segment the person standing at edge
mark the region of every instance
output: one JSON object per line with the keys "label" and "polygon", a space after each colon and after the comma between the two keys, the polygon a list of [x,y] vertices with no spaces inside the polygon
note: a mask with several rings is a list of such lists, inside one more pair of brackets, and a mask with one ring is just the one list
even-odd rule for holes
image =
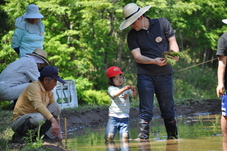
{"label": "person standing at edge", "polygon": [[[120,31],[130,26],[133,28],[128,32],[127,40],[128,46],[134,58],[137,63],[137,84],[140,102],[139,108],[138,121],[138,135],[139,139],[149,139],[149,125],[151,120],[153,116],[153,112],[154,94],[156,94],[160,109],[161,113],[161,117],[163,118],[167,133],[167,139],[178,139],[178,134],[177,127],[174,110],[173,88],[172,75],[173,70],[170,64],[167,64],[166,58],[162,58],[162,53],[166,51],[170,51],[179,52],[179,48],[175,38],[175,34],[168,20],[164,18],[151,19],[145,16],[144,13],[149,10],[151,6],[148,6],[141,8],[134,3],[128,3],[123,9],[123,15],[125,19],[120,26]],[[179,57],[172,57],[172,59],[178,61]]]}
{"label": "person standing at edge", "polygon": [[23,57],[26,53],[31,53],[37,48],[43,49],[44,35],[44,25],[42,22],[41,18],[45,17],[43,15],[39,13],[39,9],[37,5],[33,4],[29,4],[31,5],[28,5],[26,11],[24,15],[17,18],[15,24],[16,28],[14,32],[12,40],[12,44],[11,46],[19,56],[19,58]]}
{"label": "person standing at edge", "polygon": [[[222,112],[221,121],[221,125],[223,140],[223,149],[226,150],[227,150],[227,143],[226,145],[227,137],[227,95],[225,92],[227,88],[227,82],[226,84],[227,78],[227,74],[226,70],[227,64],[227,32],[226,32],[219,38],[218,43],[217,51],[216,55],[218,56],[218,70],[217,74],[218,78],[218,85],[216,89],[217,96],[220,97],[221,95],[222,99],[222,104],[221,108]],[[226,24],[227,24],[227,19],[223,19],[222,22]]]}

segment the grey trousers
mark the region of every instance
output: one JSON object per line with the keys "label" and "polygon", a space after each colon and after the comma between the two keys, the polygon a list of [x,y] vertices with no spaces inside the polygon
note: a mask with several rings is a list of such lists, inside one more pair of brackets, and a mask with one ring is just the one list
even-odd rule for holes
{"label": "grey trousers", "polygon": [[[37,131],[39,124],[42,121],[46,121],[46,118],[40,113],[30,113],[19,117],[19,118],[12,122],[12,129],[15,133],[17,129],[24,121],[25,123],[25,121],[28,117],[30,122],[34,127],[38,127],[33,131],[35,132]],[[57,104],[59,103],[53,103],[49,105],[48,104],[47,108],[54,117],[58,117],[60,115],[61,111],[61,109],[59,105]],[[47,132],[50,133],[52,132],[52,128],[49,128],[51,129]]]}

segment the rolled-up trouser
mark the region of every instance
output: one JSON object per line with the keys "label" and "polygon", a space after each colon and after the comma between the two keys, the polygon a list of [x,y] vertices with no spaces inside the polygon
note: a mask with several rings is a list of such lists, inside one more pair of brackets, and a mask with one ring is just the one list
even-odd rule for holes
{"label": "rolled-up trouser", "polygon": [[[34,129],[34,133],[36,132],[40,122],[42,121],[46,121],[46,118],[40,113],[28,113],[30,114],[26,114],[22,116],[21,116],[14,121],[13,120],[11,127],[12,125],[12,129],[15,133],[16,132],[18,127],[25,122],[26,119],[29,119],[30,124],[34,127],[36,127],[36,129]],[[57,104],[59,103],[53,103],[49,105],[48,104],[47,108],[54,117],[58,117],[60,115],[61,111],[61,109],[59,105]]]}

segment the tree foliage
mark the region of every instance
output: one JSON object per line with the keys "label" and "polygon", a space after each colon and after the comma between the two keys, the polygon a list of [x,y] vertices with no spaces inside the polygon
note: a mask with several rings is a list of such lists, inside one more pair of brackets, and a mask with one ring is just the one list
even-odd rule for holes
{"label": "tree foliage", "polygon": [[[136,75],[135,62],[127,46],[126,39],[129,28],[122,31],[119,30],[119,25],[123,20],[122,9],[127,3],[134,2],[143,7],[147,5],[152,5],[151,9],[144,14],[152,18],[164,17],[168,19],[171,23],[176,33],[177,40],[181,51],[186,51],[189,57],[183,60],[179,65],[175,67],[177,69],[182,68],[211,59],[216,58],[215,53],[217,45],[217,41],[220,35],[227,31],[227,26],[220,21],[227,17],[227,4],[225,0],[171,0],[145,0],[141,1],[115,0],[108,1],[104,0],[50,0],[49,1],[43,0],[6,0],[0,4],[1,12],[1,21],[6,21],[1,24],[1,32],[0,37],[1,41],[0,50],[0,72],[10,63],[19,58],[11,47],[11,40],[15,28],[14,23],[16,18],[24,14],[27,6],[32,3],[38,5],[42,14],[44,15],[43,21],[45,25],[45,37],[44,50],[48,52],[48,58],[50,64],[59,68],[61,76],[66,79],[74,79],[77,84],[77,92],[83,96],[83,91],[90,90],[105,90],[107,87],[107,80],[105,73],[107,68],[114,65],[120,67],[128,79],[128,82],[135,85],[136,83]],[[208,64],[210,68],[215,68],[218,66],[214,61]],[[206,63],[200,68],[205,68]],[[178,77],[184,77],[179,75]]]}

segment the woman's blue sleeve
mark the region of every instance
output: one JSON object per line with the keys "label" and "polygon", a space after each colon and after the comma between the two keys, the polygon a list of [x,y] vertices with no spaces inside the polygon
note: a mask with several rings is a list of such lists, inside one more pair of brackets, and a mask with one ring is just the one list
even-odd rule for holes
{"label": "woman's blue sleeve", "polygon": [[20,45],[22,39],[24,35],[25,31],[19,28],[16,28],[13,35],[12,40],[12,45],[11,46],[14,50],[14,48],[18,48]]}

